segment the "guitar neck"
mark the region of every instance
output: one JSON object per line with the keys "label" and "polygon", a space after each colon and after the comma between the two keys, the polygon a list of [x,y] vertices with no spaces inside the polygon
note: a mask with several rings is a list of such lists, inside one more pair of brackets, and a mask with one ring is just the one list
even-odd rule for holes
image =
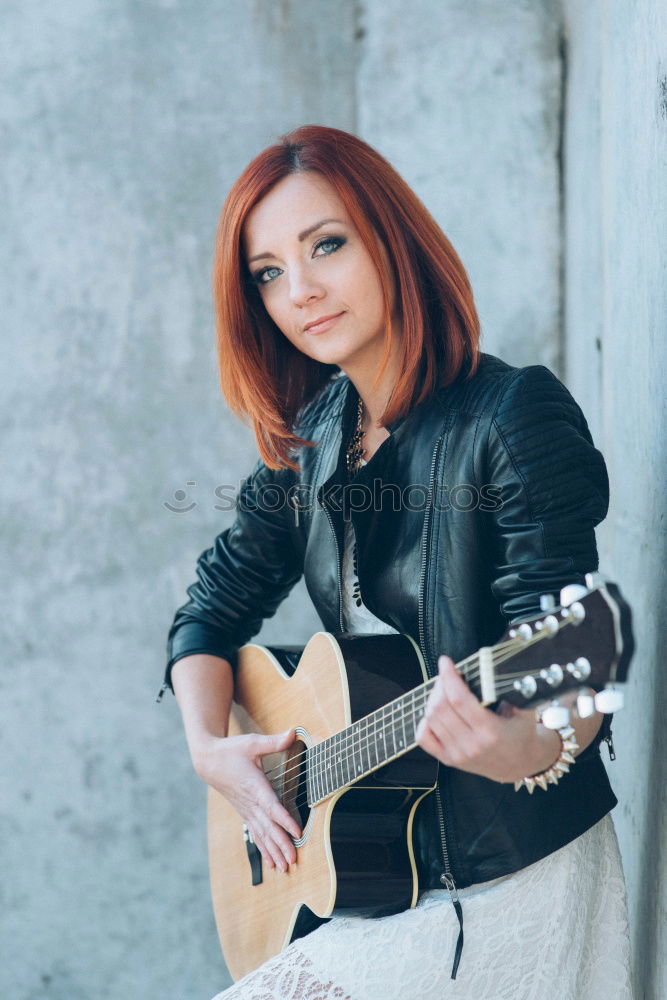
{"label": "guitar neck", "polygon": [[309,803],[313,805],[370,774],[379,768],[417,747],[415,735],[418,724],[424,713],[429,694],[436,680],[432,678],[338,733],[309,748],[307,752],[307,790]]}
{"label": "guitar neck", "polygon": [[[307,750],[307,791],[309,803],[316,804],[418,746],[415,737],[418,725],[425,712],[427,700],[436,680],[435,676],[346,728]],[[580,617],[574,605],[573,610],[560,608],[560,620],[550,613],[546,619],[536,616],[515,629],[511,629],[497,645],[484,647],[454,665],[483,705],[491,705],[503,697],[514,698],[521,685],[518,679],[532,668],[515,669],[526,663],[524,654],[531,654],[535,645],[552,639],[564,627],[579,623]],[[527,705],[540,687],[548,694],[550,681],[529,687],[529,693],[521,692]],[[575,684],[576,672],[567,679],[568,686]],[[563,685],[563,671],[560,671],[559,685]],[[498,670],[505,663],[509,669]]]}

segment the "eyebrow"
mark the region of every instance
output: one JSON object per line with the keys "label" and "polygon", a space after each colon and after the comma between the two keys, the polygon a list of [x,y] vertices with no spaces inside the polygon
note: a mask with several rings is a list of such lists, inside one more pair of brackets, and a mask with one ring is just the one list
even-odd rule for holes
{"label": "eyebrow", "polygon": [[[298,238],[299,242],[302,242],[310,235],[326,224],[333,223],[345,224],[342,220],[331,218],[324,219],[309,227],[298,234]],[[254,261],[259,259],[275,257],[276,255],[270,252],[264,252],[250,257],[247,261],[248,265]]]}

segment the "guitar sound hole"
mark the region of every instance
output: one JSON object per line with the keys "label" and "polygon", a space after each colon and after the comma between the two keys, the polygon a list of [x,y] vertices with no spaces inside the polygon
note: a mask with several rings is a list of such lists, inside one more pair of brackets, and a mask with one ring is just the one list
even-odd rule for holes
{"label": "guitar sound hole", "polygon": [[302,832],[306,824],[310,813],[307,800],[306,777],[306,746],[301,740],[297,740],[289,749],[285,757],[281,798],[283,804],[292,817],[299,823]]}

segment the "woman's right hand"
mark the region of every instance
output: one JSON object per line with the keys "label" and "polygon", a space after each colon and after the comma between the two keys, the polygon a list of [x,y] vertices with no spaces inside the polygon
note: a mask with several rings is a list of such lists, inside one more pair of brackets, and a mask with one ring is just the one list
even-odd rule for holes
{"label": "woman's right hand", "polygon": [[261,759],[264,755],[284,751],[294,742],[296,735],[294,728],[277,735],[245,734],[228,737],[214,737],[198,750],[193,762],[197,774],[209,785],[225,796],[247,825],[253,840],[269,868],[275,867],[284,872],[290,864],[296,864],[296,849],[289,835],[298,839],[301,834],[299,825],[280,802],[262,768]]}

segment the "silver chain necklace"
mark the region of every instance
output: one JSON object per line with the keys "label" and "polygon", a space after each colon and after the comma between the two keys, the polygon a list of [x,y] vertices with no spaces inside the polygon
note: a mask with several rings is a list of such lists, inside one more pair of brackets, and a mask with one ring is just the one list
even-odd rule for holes
{"label": "silver chain necklace", "polygon": [[349,480],[358,472],[361,467],[365,449],[362,442],[365,432],[362,428],[363,420],[363,400],[359,395],[358,403],[357,422],[346,451],[346,459],[348,478]]}

